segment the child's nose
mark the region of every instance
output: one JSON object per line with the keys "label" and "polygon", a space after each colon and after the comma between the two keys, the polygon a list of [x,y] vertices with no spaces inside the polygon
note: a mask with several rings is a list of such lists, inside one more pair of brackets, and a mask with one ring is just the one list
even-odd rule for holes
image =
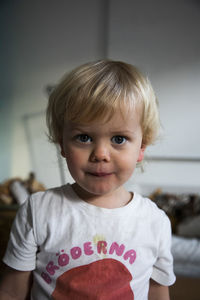
{"label": "child's nose", "polygon": [[97,146],[96,144],[91,154],[91,161],[94,162],[99,162],[103,161],[108,162],[110,161],[110,153],[108,145],[102,144],[98,144]]}

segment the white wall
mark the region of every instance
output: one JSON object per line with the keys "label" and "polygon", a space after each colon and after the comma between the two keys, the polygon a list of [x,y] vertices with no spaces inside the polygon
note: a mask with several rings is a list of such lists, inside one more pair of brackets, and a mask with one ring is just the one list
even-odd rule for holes
{"label": "white wall", "polygon": [[[58,174],[58,165],[52,157],[57,155],[55,150],[46,150],[50,147],[46,139],[45,145],[40,147],[41,143],[35,137],[39,135],[38,139],[46,138],[44,120],[41,113],[46,109],[47,97],[45,90],[46,84],[53,84],[68,70],[84,62],[105,57],[124,60],[137,65],[149,76],[159,99],[161,116],[164,129],[163,139],[161,143],[149,149],[149,155],[154,156],[200,158],[200,139],[199,130],[200,94],[199,90],[200,74],[200,36],[198,32],[200,25],[200,5],[198,1],[190,0],[165,1],[161,0],[87,0],[33,1],[28,0],[10,1],[0,2],[0,17],[2,24],[1,40],[4,47],[0,51],[2,77],[1,81],[0,110],[0,181],[14,176],[27,177],[29,171],[36,171],[38,178],[48,186],[52,186],[52,180],[56,177],[55,184],[59,183]],[[173,185],[199,187],[200,163],[188,162],[171,162],[153,161],[146,165],[144,174],[135,176],[130,180],[139,184],[155,186]],[[55,166],[54,178],[48,168],[43,174],[44,167],[39,161],[47,165],[46,158],[51,169]],[[40,115],[41,131],[34,123]],[[29,128],[25,120],[29,120]]]}
{"label": "white wall", "polygon": [[[160,111],[163,128],[162,138],[156,145],[151,147],[147,150],[147,154],[153,157],[159,158],[169,158],[169,161],[148,161],[145,166],[145,173],[134,176],[134,182],[143,185],[149,185],[154,188],[160,186],[165,189],[166,188],[176,186],[181,187],[180,190],[187,187],[192,190],[197,189],[200,193],[200,92],[199,88],[200,80],[200,37],[199,33],[200,23],[200,4],[198,1],[180,0],[175,1],[153,0],[150,1],[142,0],[131,1],[133,0],[117,1],[111,0],[108,54],[111,58],[126,60],[139,66],[149,77],[155,89],[160,105]],[[177,157],[180,161],[173,161]]]}
{"label": "white wall", "polygon": [[33,1],[29,0],[20,0],[18,1],[2,1],[0,5],[0,17],[2,24],[1,28],[2,46],[0,56],[2,60],[1,67],[2,81],[1,79],[0,110],[0,134],[1,138],[0,161],[0,181],[12,177],[19,176],[23,178],[27,176],[30,170],[34,170],[30,148],[26,135],[26,130],[24,122],[24,117],[45,110],[47,103],[47,95],[45,91],[45,86],[56,82],[62,75],[73,67],[89,60],[105,57],[104,40],[105,15],[104,12],[105,1],[97,0],[88,0],[82,1],[76,0],[70,1],[62,0],[58,1],[40,0]]}

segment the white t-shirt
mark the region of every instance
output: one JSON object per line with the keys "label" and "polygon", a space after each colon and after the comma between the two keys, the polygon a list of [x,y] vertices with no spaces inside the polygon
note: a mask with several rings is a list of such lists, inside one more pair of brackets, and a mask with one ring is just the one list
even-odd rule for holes
{"label": "white t-shirt", "polygon": [[20,208],[13,225],[7,250],[3,260],[6,264],[15,269],[24,271],[33,270],[34,279],[31,296],[33,300],[54,299],[60,300],[67,299],[107,299],[111,300],[124,299],[146,300],[148,296],[149,281],[150,277],[162,285],[171,285],[176,280],[173,271],[173,259],[170,251],[171,245],[171,228],[169,220],[163,211],[159,209],[152,201],[135,193],[133,199],[124,207],[112,209],[101,208],[87,203],[79,198],[72,189],[71,185],[67,185],[34,194]]}

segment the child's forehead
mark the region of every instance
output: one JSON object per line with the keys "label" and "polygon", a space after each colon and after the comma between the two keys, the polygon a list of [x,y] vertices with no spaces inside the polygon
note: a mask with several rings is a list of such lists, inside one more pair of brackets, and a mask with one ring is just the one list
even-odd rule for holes
{"label": "child's forehead", "polygon": [[83,122],[75,121],[66,121],[65,124],[69,131],[70,130],[77,130],[90,131],[94,131],[103,129],[104,130],[108,130],[114,132],[127,131],[127,132],[131,131],[140,124],[141,115],[140,111],[136,110],[137,109],[133,109],[123,113],[123,112],[120,111],[114,112],[112,116],[108,119],[103,117],[99,119],[99,118],[92,120],[94,121],[87,122],[81,121]]}

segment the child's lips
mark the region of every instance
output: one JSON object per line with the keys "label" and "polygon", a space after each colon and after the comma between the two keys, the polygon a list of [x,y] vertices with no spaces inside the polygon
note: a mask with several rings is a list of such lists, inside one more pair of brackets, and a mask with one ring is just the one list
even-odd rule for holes
{"label": "child's lips", "polygon": [[113,174],[112,172],[87,172],[87,174],[88,174],[95,177],[105,177],[109,176]]}

